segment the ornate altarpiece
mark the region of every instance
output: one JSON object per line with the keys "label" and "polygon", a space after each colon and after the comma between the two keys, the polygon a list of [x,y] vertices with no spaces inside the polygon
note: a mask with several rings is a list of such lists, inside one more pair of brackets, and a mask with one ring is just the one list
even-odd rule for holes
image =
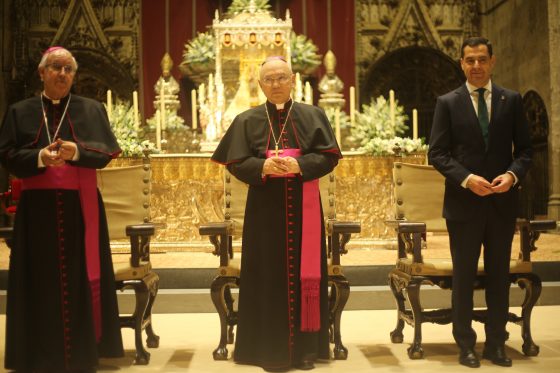
{"label": "ornate altarpiece", "polygon": [[140,58],[138,48],[140,17],[140,0],[19,0],[12,3],[13,14],[14,68],[12,80],[21,83],[12,85],[24,88],[11,102],[33,95],[41,88],[37,72],[37,66],[44,50],[53,45],[62,45],[73,53],[79,65],[79,71],[73,88],[76,93],[104,102],[107,89],[113,90],[117,96],[131,100],[130,93],[138,87],[137,78]]}
{"label": "ornate altarpiece", "polygon": [[389,90],[393,89],[400,104],[404,105],[406,113],[411,113],[412,107],[419,110],[419,137],[428,137],[433,115],[434,102],[436,97],[457,87],[465,80],[458,62],[462,41],[467,37],[477,35],[479,30],[478,0],[355,0],[356,36],[356,78],[360,104],[369,103],[370,99],[383,95],[387,96]]}

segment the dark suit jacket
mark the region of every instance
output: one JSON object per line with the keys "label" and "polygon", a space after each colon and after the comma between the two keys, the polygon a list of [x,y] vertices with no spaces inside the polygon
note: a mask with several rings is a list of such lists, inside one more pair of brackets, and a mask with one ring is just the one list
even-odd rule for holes
{"label": "dark suit jacket", "polygon": [[517,184],[507,192],[481,197],[460,185],[470,173],[483,177],[490,182],[499,175],[511,170],[521,181],[530,166],[532,153],[530,137],[520,94],[493,84],[492,88],[491,117],[488,136],[488,144],[486,148],[476,113],[466,85],[462,86],[442,96],[438,97],[433,122],[428,155],[429,161],[446,179],[443,212],[443,217],[447,219],[463,221],[475,218],[483,205],[488,202],[493,203],[502,215],[509,218],[515,217],[517,210]]}

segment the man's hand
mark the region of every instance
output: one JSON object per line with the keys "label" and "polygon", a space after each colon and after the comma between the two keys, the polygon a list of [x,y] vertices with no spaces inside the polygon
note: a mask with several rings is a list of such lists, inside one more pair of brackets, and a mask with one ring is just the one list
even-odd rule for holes
{"label": "man's hand", "polygon": [[494,193],[493,185],[489,183],[486,179],[480,176],[476,175],[472,175],[467,182],[467,188],[471,190],[474,193],[480,196],[485,196]]}
{"label": "man's hand", "polygon": [[59,150],[59,145],[55,142],[40,150],[40,154],[41,160],[43,164],[47,167],[57,167],[61,166],[66,162],[60,158],[58,150]]}
{"label": "man's hand", "polygon": [[74,142],[61,140],[62,139],[57,139],[55,143],[58,144],[59,148],[58,152],[59,156],[62,160],[67,161],[72,160],[77,150],[77,146]]}
{"label": "man's hand", "polygon": [[299,165],[296,159],[292,157],[285,157],[283,158],[277,157],[266,158],[263,168],[262,173],[264,175],[278,175],[293,174],[297,174],[301,172]]}
{"label": "man's hand", "polygon": [[493,192],[498,193],[503,193],[508,191],[512,186],[514,182],[515,181],[513,176],[509,173],[505,173],[496,177],[492,182],[492,187],[491,188]]}

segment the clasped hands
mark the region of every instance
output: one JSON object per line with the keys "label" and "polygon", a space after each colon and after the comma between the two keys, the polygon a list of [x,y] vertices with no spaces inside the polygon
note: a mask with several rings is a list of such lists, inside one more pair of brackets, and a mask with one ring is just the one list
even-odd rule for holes
{"label": "clasped hands", "polygon": [[64,165],[66,161],[72,160],[77,150],[77,145],[73,142],[69,141],[65,141],[59,138],[49,145],[41,150],[41,159],[44,165],[48,167],[58,167]]}
{"label": "clasped hands", "polygon": [[275,157],[267,158],[264,163],[262,173],[264,175],[278,175],[295,174],[299,174],[301,171],[299,164],[295,158],[288,156],[284,157]]}
{"label": "clasped hands", "polygon": [[495,193],[503,193],[508,191],[511,187],[515,181],[513,176],[509,173],[505,173],[498,176],[490,183],[486,179],[482,177],[477,175],[473,175],[468,179],[467,183],[467,187],[474,193],[480,196],[486,196]]}

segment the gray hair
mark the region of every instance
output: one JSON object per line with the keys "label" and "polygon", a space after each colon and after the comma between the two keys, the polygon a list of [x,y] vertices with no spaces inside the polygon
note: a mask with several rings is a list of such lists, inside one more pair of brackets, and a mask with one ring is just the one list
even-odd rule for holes
{"label": "gray hair", "polygon": [[77,71],[78,67],[77,61],[74,57],[71,52],[64,48],[60,47],[51,47],[45,51],[38,65],[38,69],[43,69],[46,67],[49,56],[54,55],[68,55],[71,57],[74,70],[75,71]]}

